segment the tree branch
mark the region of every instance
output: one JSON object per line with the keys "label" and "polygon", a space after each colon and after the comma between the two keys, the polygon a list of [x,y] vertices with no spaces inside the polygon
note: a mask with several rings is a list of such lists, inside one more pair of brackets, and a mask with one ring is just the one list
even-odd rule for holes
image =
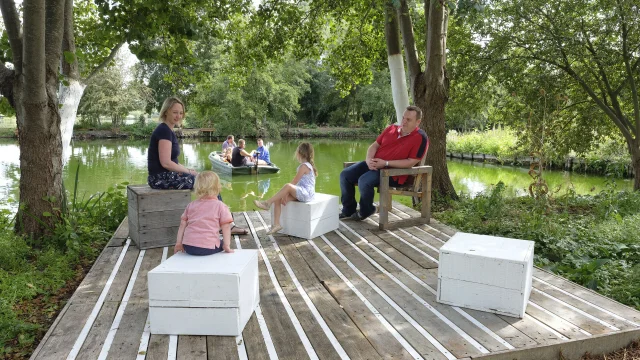
{"label": "tree branch", "polygon": [[23,37],[20,21],[20,18],[13,0],[0,0],[0,9],[5,27],[8,35],[9,41],[13,56],[14,69],[17,75],[22,73]]}
{"label": "tree branch", "polygon": [[408,5],[406,0],[401,0],[400,7],[397,11],[404,46],[405,56],[410,78],[410,90],[413,97],[414,93],[414,89],[416,80],[422,71],[420,64],[418,60],[417,50],[414,37],[412,20],[409,13]]}
{"label": "tree branch", "polygon": [[83,80],[84,83],[88,83],[92,78],[109,64],[115,57],[120,48],[124,45],[124,41],[122,41],[114,47],[111,51],[109,55]]}

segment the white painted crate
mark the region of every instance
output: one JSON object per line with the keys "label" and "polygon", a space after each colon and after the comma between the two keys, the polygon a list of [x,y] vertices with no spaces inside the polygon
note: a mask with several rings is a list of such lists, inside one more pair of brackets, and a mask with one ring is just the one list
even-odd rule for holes
{"label": "white painted crate", "polygon": [[[294,201],[289,202],[286,206],[282,206],[282,210],[280,218],[280,223],[283,228],[280,233],[307,239],[312,239],[329,232],[338,229],[339,221],[339,214],[338,197],[333,195],[316,193],[313,200],[305,203]],[[273,205],[270,210],[272,219],[274,218]]]}
{"label": "white painted crate", "polygon": [[239,336],[259,302],[258,269],[258,250],[235,250],[235,254],[222,253],[206,256],[194,256],[183,253],[176,254],[168,259],[148,273],[149,303],[151,334]]}
{"label": "white painted crate", "polygon": [[532,275],[534,248],[534,242],[530,241],[458,232],[441,247],[440,252],[438,274],[438,301],[442,303],[521,318],[523,317],[532,287]]}

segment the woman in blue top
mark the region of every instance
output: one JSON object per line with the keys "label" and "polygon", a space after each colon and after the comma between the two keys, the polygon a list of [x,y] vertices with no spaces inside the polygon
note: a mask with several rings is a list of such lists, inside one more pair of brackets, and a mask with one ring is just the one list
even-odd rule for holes
{"label": "woman in blue top", "polygon": [[[159,119],[161,122],[156,128],[152,134],[148,151],[148,183],[151,188],[158,189],[193,189],[195,178],[197,171],[179,164],[178,159],[180,152],[179,144],[176,136],[173,130],[176,125],[181,125],[185,112],[185,107],[183,102],[176,97],[170,97],[165,100],[161,109]],[[232,234],[247,234],[247,230],[232,225]],[[220,194],[218,194],[218,199],[222,201]]]}
{"label": "woman in blue top", "polygon": [[164,102],[160,112],[160,123],[156,128],[152,134],[148,151],[148,183],[151,188],[158,189],[192,189],[197,172],[193,169],[186,168],[178,162],[178,157],[180,153],[180,149],[178,141],[174,131],[174,127],[181,124],[184,117],[185,110],[184,103],[176,97],[169,97]]}

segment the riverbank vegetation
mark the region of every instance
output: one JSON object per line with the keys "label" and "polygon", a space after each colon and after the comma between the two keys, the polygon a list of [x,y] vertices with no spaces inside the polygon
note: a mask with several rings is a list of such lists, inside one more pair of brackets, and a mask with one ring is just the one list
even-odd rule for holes
{"label": "riverbank vegetation", "polygon": [[[565,164],[569,161],[577,163],[572,168],[577,171],[619,177],[624,177],[630,174],[631,161],[624,140],[614,134],[602,137],[601,141],[594,143],[578,152],[569,148],[552,149],[544,148],[544,157],[545,167],[563,169]],[[498,162],[509,162],[516,158],[527,158],[532,156],[532,148],[526,137],[507,127],[500,127],[494,130],[461,132],[450,130],[447,135],[447,151],[451,153],[478,154],[490,155],[496,157]],[[541,153],[535,153],[535,158],[539,157]],[[546,143],[545,147],[552,146]]]}
{"label": "riverbank vegetation", "polygon": [[122,189],[123,185],[112,187],[101,193],[86,197],[78,193],[78,199],[71,193],[67,213],[45,214],[47,216],[60,216],[60,220],[45,238],[34,241],[27,237],[16,234],[13,230],[15,223],[15,214],[7,210],[0,211],[0,356],[6,359],[28,358],[61,309],[83,279],[127,212],[127,200]]}
{"label": "riverbank vegetation", "polygon": [[613,182],[605,191],[593,196],[581,196],[569,191],[560,195],[533,197],[505,197],[506,185],[499,183],[492,188],[474,198],[464,197],[458,202],[440,203],[434,217],[460,231],[530,240],[535,241],[535,264],[620,302],[640,310],[640,194],[636,192],[617,191]]}

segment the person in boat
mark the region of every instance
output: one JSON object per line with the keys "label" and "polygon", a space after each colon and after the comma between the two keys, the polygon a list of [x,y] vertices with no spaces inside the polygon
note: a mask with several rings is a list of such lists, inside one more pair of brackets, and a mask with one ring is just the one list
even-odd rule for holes
{"label": "person in boat", "polygon": [[234,141],[234,137],[233,135],[229,135],[228,134],[227,139],[222,145],[222,151],[224,152],[227,148],[231,148],[232,149],[236,147],[237,146]]}
{"label": "person in boat", "polygon": [[268,150],[264,146],[263,140],[262,138],[258,138],[257,140],[257,144],[258,148],[257,149],[252,151],[251,153],[253,156],[255,162],[256,160],[259,165],[267,165],[271,163],[270,160],[270,155]]}
{"label": "person in boat", "polygon": [[[166,99],[163,104],[160,113],[159,119],[160,123],[156,128],[152,134],[147,154],[148,170],[148,184],[151,188],[163,190],[170,189],[193,189],[195,177],[198,173],[195,169],[190,169],[178,163],[178,157],[180,153],[180,147],[176,136],[174,132],[174,127],[181,126],[185,113],[185,104],[178,98],[173,96]],[[232,234],[248,234],[247,230],[237,227],[232,224]],[[222,202],[222,197],[218,193],[218,199]]]}
{"label": "person in boat", "polygon": [[233,148],[231,147],[227,147],[223,152],[221,158],[226,162],[231,163],[232,157],[232,152]]}
{"label": "person in boat", "polygon": [[[429,141],[427,134],[419,127],[422,115],[421,109],[416,106],[408,106],[404,112],[401,125],[389,125],[368,148],[365,160],[343,169],[340,175],[341,199],[343,207],[339,219],[348,218],[358,221],[363,220],[375,213],[377,209],[373,204],[375,189],[379,184],[380,174],[380,169],[387,168],[409,168],[418,164],[428,149]],[[407,176],[399,176],[390,178],[390,187],[398,186],[405,183]],[[360,193],[360,210],[356,210],[357,204],[355,197],[355,187],[357,183]]]}
{"label": "person in boat", "polygon": [[246,143],[244,139],[240,139],[237,147],[233,148],[232,153],[232,158],[231,162],[232,166],[236,167],[243,166],[255,166],[255,163],[251,161],[253,156],[245,150]]}

